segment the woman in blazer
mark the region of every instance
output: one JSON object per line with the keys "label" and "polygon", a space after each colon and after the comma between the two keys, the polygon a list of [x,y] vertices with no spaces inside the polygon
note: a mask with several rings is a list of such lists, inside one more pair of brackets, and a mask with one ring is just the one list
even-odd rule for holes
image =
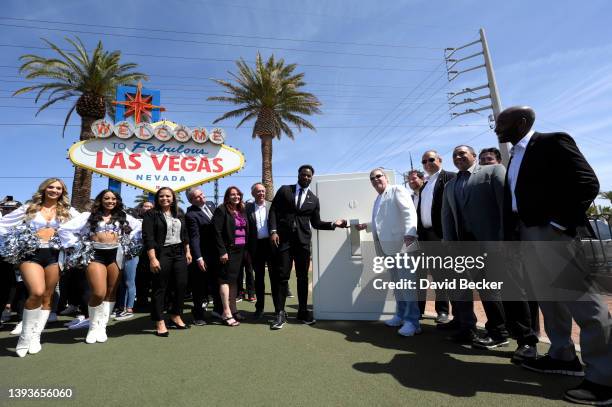
{"label": "woman in blazer", "polygon": [[192,261],[188,241],[188,233],[184,217],[179,215],[175,192],[171,188],[163,187],[156,192],[154,202],[154,208],[144,214],[142,230],[144,247],[148,257],[152,274],[153,298],[151,312],[151,319],[156,322],[156,336],[168,337],[167,327],[163,317],[163,312],[167,286],[172,278],[174,288],[170,313],[170,328],[185,329],[190,328],[182,321],[182,315],[185,290],[187,282],[187,265]]}
{"label": "woman in blazer", "polygon": [[247,244],[248,234],[248,225],[243,198],[243,194],[237,187],[233,186],[226,190],[223,204],[216,209],[213,216],[213,221],[215,232],[215,239],[219,257],[220,266],[218,272],[218,277],[223,308],[222,319],[226,325],[233,327],[241,324],[235,319],[236,313],[237,278],[242,265]]}

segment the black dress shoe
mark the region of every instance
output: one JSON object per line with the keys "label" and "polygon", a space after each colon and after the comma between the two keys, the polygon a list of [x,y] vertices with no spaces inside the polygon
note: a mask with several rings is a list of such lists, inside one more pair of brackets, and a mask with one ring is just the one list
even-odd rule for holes
{"label": "black dress shoe", "polygon": [[583,367],[580,361],[576,356],[572,361],[567,361],[556,359],[554,359],[548,355],[535,359],[526,360],[522,365],[524,368],[541,373],[558,374],[562,375],[583,377],[585,375]]}
{"label": "black dress shoe", "polygon": [[256,310],[252,315],[252,319],[255,320],[259,320],[263,318],[264,317],[264,313],[263,310]]}
{"label": "black dress shoe", "polygon": [[182,330],[190,329],[190,325],[187,324],[183,325],[179,325],[175,323],[176,322],[169,320],[166,324],[167,327],[171,329],[175,329]]}
{"label": "black dress shoe", "polygon": [[580,404],[597,405],[605,406],[612,405],[612,387],[599,384],[585,380],[583,380],[578,387],[565,391],[564,398],[569,401]]}
{"label": "black dress shoe", "polygon": [[161,333],[157,331],[155,331],[155,335],[159,337],[169,337],[169,333],[168,331]]}
{"label": "black dress shoe", "polygon": [[302,312],[298,312],[297,320],[303,323],[303,324],[310,325],[314,324],[316,321],[313,317],[311,312],[309,311],[300,311]]}
{"label": "black dress shoe", "polygon": [[474,348],[487,349],[492,349],[500,347],[504,347],[509,345],[509,342],[507,338],[499,337],[501,338],[493,338],[487,335],[488,336],[477,338],[473,341],[472,345]]}
{"label": "black dress shoe", "polygon": [[466,330],[468,331],[461,331],[451,336],[450,339],[454,342],[458,344],[465,345],[472,345],[474,341],[478,338],[475,332],[471,330]]}
{"label": "black dress shoe", "polygon": [[196,319],[193,321],[193,325],[198,326],[203,326],[207,325],[207,322],[205,320],[201,319]]}
{"label": "black dress shoe", "polygon": [[446,323],[449,322],[449,318],[448,314],[444,312],[440,312],[435,319],[435,322],[438,324]]}

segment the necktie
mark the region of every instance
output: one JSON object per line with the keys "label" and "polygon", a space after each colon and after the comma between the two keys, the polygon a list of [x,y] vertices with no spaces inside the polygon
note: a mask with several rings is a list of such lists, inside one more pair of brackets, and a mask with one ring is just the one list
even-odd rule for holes
{"label": "necktie", "polygon": [[208,218],[211,219],[212,219],[212,215],[210,210],[209,209],[205,204],[202,208],[203,210],[203,211]]}
{"label": "necktie", "polygon": [[297,209],[300,209],[301,205],[301,200],[303,189],[304,188],[300,188],[298,195],[296,206]]}

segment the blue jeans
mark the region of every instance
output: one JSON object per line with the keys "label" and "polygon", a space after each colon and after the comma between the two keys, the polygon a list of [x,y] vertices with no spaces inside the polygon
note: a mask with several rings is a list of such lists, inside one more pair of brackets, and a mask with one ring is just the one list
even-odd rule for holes
{"label": "blue jeans", "polygon": [[410,322],[417,328],[421,327],[419,320],[421,313],[417,301],[396,301],[396,316],[397,316],[406,322]]}
{"label": "blue jeans", "polygon": [[136,284],[135,286],[136,269],[138,264],[139,258],[133,258],[126,261],[124,265],[122,280],[119,289],[119,293],[117,297],[118,301],[117,302],[118,306],[124,309],[128,308],[133,309],[136,293]]}
{"label": "blue jeans", "polygon": [[[421,314],[418,302],[417,290],[401,290],[397,289],[393,291],[396,301],[396,315],[405,322],[410,322],[417,328],[421,327],[419,321]],[[392,268],[388,270],[392,280],[397,282],[404,278],[411,281],[417,281],[417,277],[416,273],[410,273],[409,271]]]}

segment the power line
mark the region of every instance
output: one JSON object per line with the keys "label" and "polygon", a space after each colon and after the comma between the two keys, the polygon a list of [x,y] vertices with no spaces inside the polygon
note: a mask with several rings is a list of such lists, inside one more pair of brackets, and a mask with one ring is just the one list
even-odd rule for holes
{"label": "power line", "polygon": [[[375,94],[329,94],[316,92],[315,90],[307,89],[312,93],[316,93],[315,96],[323,98],[358,98],[373,99],[396,100],[400,97],[399,96],[393,97],[394,96]],[[218,86],[202,87],[179,88],[150,85],[151,87],[157,90],[187,92],[199,92],[216,91],[223,92],[222,88]],[[12,80],[0,79],[0,82],[9,83],[15,83],[33,85],[43,85],[50,82],[32,82],[26,79],[18,80]],[[203,102],[206,97],[202,97]]]}
{"label": "power line", "polygon": [[[365,87],[380,88],[412,88],[412,85],[392,84],[359,84],[337,83],[313,82],[308,82],[307,85],[326,86],[335,87],[339,86],[344,87],[352,87],[361,88]],[[147,74],[151,77],[171,78],[182,79],[189,79],[210,80],[210,77],[193,76],[173,75],[169,75],[154,73]],[[0,68],[11,68],[18,69],[21,67],[17,65],[0,65]],[[3,77],[21,78],[24,76],[14,75],[3,75]]]}
{"label": "power line", "polygon": [[[402,105],[403,99],[402,102],[396,105],[381,118],[375,127],[373,127],[371,131],[357,143],[352,146],[348,149],[356,153],[350,154],[346,154],[345,158],[335,163],[331,168],[340,168],[348,162],[350,156],[357,156],[357,151],[367,151],[368,145],[373,145],[376,141],[376,137],[381,134],[383,130],[388,127],[382,126],[375,135],[371,135],[372,131],[379,126],[395,111]],[[428,75],[414,88],[408,94],[406,98],[411,96],[420,86],[428,81],[433,75],[434,71]],[[435,83],[441,78],[445,76],[443,72],[442,75],[438,76],[433,83],[423,90],[418,97],[420,97]],[[413,113],[421,106],[419,106],[410,113]],[[442,66],[442,62],[436,69]]]}
{"label": "power line", "polygon": [[35,26],[28,26],[13,24],[0,23],[0,26],[15,28],[35,29],[49,31],[68,33],[117,37],[137,39],[142,39],[154,41],[164,41],[187,44],[187,43],[203,45],[208,45],[228,47],[251,48],[295,52],[300,52],[322,54],[341,55],[374,58],[382,58],[412,60],[438,60],[438,58],[426,57],[401,56],[395,55],[371,54],[345,52],[339,51],[313,50],[294,48],[274,47],[259,45],[251,45],[219,42],[183,39],[177,39],[126,34],[77,30]]}
{"label": "power line", "polygon": [[[174,102],[166,103],[165,100],[202,100],[202,98],[194,97],[164,97],[164,102],[161,103],[165,106],[202,106],[202,103],[176,103]],[[362,110],[353,108],[354,103],[351,103],[351,107],[338,107],[330,106],[326,103],[322,109],[324,113],[330,111],[343,111],[348,110],[362,112]],[[0,96],[0,99],[9,99],[14,101],[23,100],[34,100],[37,98],[18,95],[19,96]],[[374,111],[386,111],[389,109],[382,107],[377,108],[375,107],[367,107],[367,113]],[[414,102],[402,103],[407,105],[420,104],[422,103],[427,104],[439,104],[439,102],[420,102],[416,101]],[[69,103],[76,99],[67,99],[67,100],[58,102],[58,104],[65,103]],[[14,93],[14,91],[5,91],[7,92]],[[169,111],[170,113],[174,112],[174,110]],[[31,106],[23,106],[27,108]],[[5,90],[0,90],[1,92]]]}
{"label": "power line", "polygon": [[343,45],[369,46],[374,47],[400,48],[413,49],[441,50],[444,47],[412,46],[408,45],[377,43],[364,43],[337,41],[315,40],[277,37],[245,35],[227,34],[188,31],[168,30],[152,28],[148,27],[144,28],[124,26],[100,25],[99,24],[79,23],[62,21],[44,20],[20,18],[8,17],[0,17],[0,20],[6,20],[60,24],[76,26],[96,27],[108,29],[118,29],[178,34],[197,35],[219,37],[235,38],[282,41]]}
{"label": "power line", "polygon": [[[323,68],[344,69],[368,70],[385,71],[416,72],[430,72],[432,71],[421,69],[407,69],[399,68],[377,67],[351,66],[333,65],[311,64],[306,64],[300,63],[300,67],[312,67]],[[173,59],[201,61],[226,62],[235,63],[234,59],[213,58],[207,57],[181,56],[145,54],[133,53],[126,53],[122,52],[122,55],[137,57]],[[0,47],[10,48],[27,49],[45,50],[49,51],[50,49],[46,47],[9,44],[0,44]],[[72,50],[64,49],[60,50],[67,52],[72,52]],[[250,63],[254,63],[254,61],[250,61]]]}
{"label": "power line", "polygon": [[[309,86],[340,87],[350,87],[359,89],[364,88],[391,88],[399,91],[404,88],[410,88],[413,86],[401,85],[366,84],[337,84],[329,83],[309,82],[304,85],[307,86],[309,91],[315,93],[328,91],[330,89],[313,89]],[[211,78],[199,77],[187,77],[168,75],[159,75],[151,73],[147,75],[152,78],[157,77],[182,78],[191,78],[204,81],[211,81]],[[21,79],[21,81],[15,81],[1,80],[4,82],[24,82],[25,75],[2,75],[3,78],[10,78]],[[210,89],[217,89],[222,90],[221,86],[212,84],[209,86],[204,85],[203,88]],[[198,82],[193,82],[189,83],[175,83],[179,86],[188,86],[192,88],[192,83],[200,83]],[[389,95],[397,92],[388,92],[381,89],[382,93],[375,93],[375,95]],[[146,82],[147,88],[156,88],[155,82]],[[371,95],[372,91],[368,90],[366,94]],[[14,66],[13,68],[18,68],[20,67]],[[346,91],[344,90],[337,89],[341,91]]]}

